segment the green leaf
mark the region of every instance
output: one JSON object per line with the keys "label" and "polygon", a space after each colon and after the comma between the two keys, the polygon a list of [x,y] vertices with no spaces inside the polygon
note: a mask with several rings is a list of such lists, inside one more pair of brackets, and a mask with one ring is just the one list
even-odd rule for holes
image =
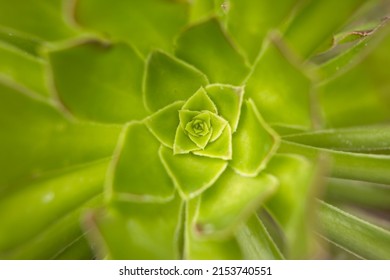
{"label": "green leaf", "polygon": [[390,209],[390,186],[388,185],[370,183],[359,181],[350,180],[333,178],[328,178],[326,181],[326,200],[331,202],[355,204],[355,205],[373,208],[378,209]]}
{"label": "green leaf", "polygon": [[262,203],[272,195],[276,191],[278,184],[277,179],[271,175],[261,174],[256,177],[243,177],[237,174],[228,167],[214,185],[202,194],[198,215],[196,219],[196,227],[201,235],[225,235],[233,231],[243,222],[247,219],[252,212],[260,207]]}
{"label": "green leaf", "polygon": [[152,115],[145,120],[145,123],[155,137],[164,145],[170,148],[173,148],[176,131],[180,121],[179,116],[180,110],[184,103],[183,101],[178,101],[174,103],[163,108]]}
{"label": "green leaf", "polygon": [[204,22],[191,26],[187,29],[178,37],[175,54],[180,58],[195,66],[208,76],[212,83],[224,83],[236,85],[240,85],[250,69],[246,64],[244,59],[228,39],[219,23],[216,19],[213,18]]}
{"label": "green leaf", "polygon": [[214,0],[193,0],[192,2],[191,0],[190,19],[190,23],[194,22],[194,23],[209,17],[214,14],[215,10],[215,5]]}
{"label": "green leaf", "polygon": [[390,126],[373,126],[371,127],[354,127],[342,129],[333,129],[297,134],[284,137],[285,140],[305,145],[316,147],[349,152],[374,154],[390,154]]}
{"label": "green leaf", "polygon": [[47,228],[60,219],[101,192],[103,188],[104,179],[108,164],[107,160],[60,173],[51,175],[25,186],[17,191],[12,192],[0,198],[0,225],[1,229],[0,238],[0,252],[4,252],[12,249],[38,235]]}
{"label": "green leaf", "polygon": [[243,257],[237,242],[234,236],[225,237],[225,238],[212,239],[202,238],[199,233],[196,227],[195,220],[196,214],[199,210],[200,197],[191,200],[186,203],[185,222],[185,231],[184,258],[192,260],[241,260]]}
{"label": "green leaf", "polygon": [[390,259],[390,232],[386,230],[355,217],[337,208],[323,202],[320,202],[320,206],[318,214],[319,224],[321,228],[321,232],[325,237],[339,246],[361,257],[368,259]]}
{"label": "green leaf", "polygon": [[160,160],[158,153],[161,144],[149,131],[144,124],[133,122],[128,125],[124,130],[119,141],[115,157],[112,162],[111,169],[112,174],[109,175],[108,192],[114,200],[135,201],[163,201],[172,199],[174,194],[174,187]]}
{"label": "green leaf", "polygon": [[316,1],[306,1],[302,8],[294,18],[285,34],[286,39],[293,49],[298,52],[300,56],[307,57],[311,55],[326,41],[330,40],[333,34],[348,21],[351,16],[366,1],[360,0],[346,0],[342,2],[335,0],[318,0]]}
{"label": "green leaf", "polygon": [[11,80],[27,88],[36,94],[44,96],[49,96],[48,90],[46,85],[45,76],[45,64],[43,60],[39,59],[28,54],[12,46],[7,44],[0,41],[0,76]]}
{"label": "green leaf", "polygon": [[247,84],[245,89],[247,98],[252,98],[265,120],[270,124],[287,125],[305,129],[311,127],[310,98],[310,93],[311,81],[305,73],[306,72],[300,64],[296,62],[296,58],[292,54],[288,53],[286,48],[280,39],[274,33],[269,40],[271,40],[262,54],[257,60],[251,73],[247,80]]}
{"label": "green leaf", "polygon": [[115,40],[119,40],[128,42],[132,44],[145,55],[153,49],[160,48],[167,51],[171,50],[171,44],[175,36],[188,21],[189,5],[186,1],[146,0],[140,2],[128,1],[117,1],[114,3],[103,0],[77,0],[75,7],[75,17],[79,24],[89,29],[96,30],[104,34],[107,34]]}
{"label": "green leaf", "polygon": [[142,82],[143,62],[131,48],[124,44],[108,45],[102,42],[94,41],[87,41],[83,43],[78,43],[72,46],[65,47],[49,52],[49,58],[55,87],[61,100],[70,111],[79,118],[84,119],[101,122],[116,123],[124,123],[136,119],[140,119],[147,116],[147,112],[143,105],[142,90]]}
{"label": "green leaf", "polygon": [[0,41],[10,45],[26,54],[26,55],[30,55],[36,57],[38,57],[38,50],[41,43],[39,39],[29,37],[24,34],[11,29],[0,26]]}
{"label": "green leaf", "polygon": [[177,196],[172,201],[165,203],[141,203],[129,202],[118,204],[104,210],[97,211],[85,219],[86,227],[90,229],[90,236],[94,242],[100,245],[105,249],[100,252],[101,257],[106,256],[110,259],[137,260],[153,260],[177,259],[179,256],[179,247],[178,243],[180,228],[180,220],[182,209],[182,200]]}
{"label": "green leaf", "polygon": [[33,2],[30,1],[18,0],[11,2],[4,0],[0,0],[0,25],[7,28],[16,30],[22,33],[32,35],[38,38],[51,41],[65,39],[73,36],[77,34],[75,30],[67,23],[65,18],[62,14],[64,9],[62,0],[54,0],[50,1],[42,0],[37,0]]}
{"label": "green leaf", "polygon": [[235,132],[237,128],[240,116],[241,108],[244,92],[244,87],[235,87],[227,85],[218,84],[214,84],[206,87],[208,95],[216,106],[219,115],[229,122],[233,132]]}
{"label": "green leaf", "polygon": [[155,51],[149,56],[146,67],[144,85],[144,93],[146,105],[150,110],[155,111],[178,100],[186,100],[196,92],[200,87],[209,84],[206,76],[198,70],[180,60],[161,51]]}
{"label": "green leaf", "polygon": [[317,159],[319,154],[323,154],[328,157],[331,163],[331,175],[337,178],[351,179],[383,184],[390,184],[390,173],[388,172],[390,165],[390,156],[386,155],[381,155],[363,154],[343,152],[311,147],[286,141],[282,141],[282,145],[280,147],[279,152],[284,153],[293,153],[302,155],[312,160]]}
{"label": "green leaf", "polygon": [[315,181],[318,169],[318,164],[314,165],[303,157],[296,155],[289,155],[275,155],[268,164],[265,172],[275,176],[279,181],[279,188],[266,204],[267,207],[278,222],[283,230],[286,237],[287,246],[285,256],[290,259],[298,259],[305,258],[310,252],[312,239],[310,226],[311,226],[312,201],[313,196],[316,192],[315,187],[319,183]]}
{"label": "green leaf", "polygon": [[185,129],[180,125],[179,124],[176,131],[174,144],[173,149],[175,155],[182,154],[186,154],[193,151],[198,150],[199,150],[199,147],[190,139],[185,131]]}
{"label": "green leaf", "polygon": [[213,113],[217,113],[218,112],[217,108],[213,102],[207,94],[207,93],[203,87],[201,87],[190,97],[184,105],[182,109],[184,110],[197,111],[201,111],[205,110],[209,111]]}
{"label": "green leaf", "polygon": [[[211,119],[212,135],[210,142],[213,142],[217,140],[222,134],[225,130],[228,125],[228,122],[224,119],[215,114],[210,114]],[[231,129],[229,133],[231,136]]]}
{"label": "green leaf", "polygon": [[270,158],[275,152],[279,144],[279,139],[273,131],[265,122],[260,115],[253,101],[249,100],[244,102],[241,114],[240,122],[238,126],[237,131],[233,136],[233,158],[230,164],[234,170],[241,174],[249,176],[256,176],[266,165]]}
{"label": "green leaf", "polygon": [[270,29],[280,26],[290,13],[299,1],[295,0],[289,0],[283,1],[275,5],[272,1],[262,0],[230,0],[227,15],[227,22],[228,30],[245,51],[250,61],[254,61],[260,50],[263,41]]}
{"label": "green leaf", "polygon": [[248,220],[245,225],[244,225],[238,229],[236,234],[237,240],[244,255],[244,259],[249,260],[280,260],[284,258],[275,243],[260,219],[254,213]]}
{"label": "green leaf", "polygon": [[214,184],[214,183],[225,169],[228,163],[220,159],[216,159],[189,154],[179,155],[174,155],[172,150],[161,146],[160,153],[161,159],[168,173],[172,179],[176,187],[183,199],[191,198],[199,194]]}
{"label": "green leaf", "polygon": [[30,182],[33,178],[37,178],[47,173],[95,161],[101,159],[111,157],[117,141],[120,131],[119,127],[94,124],[87,124],[69,120],[62,116],[59,110],[46,102],[33,98],[14,89],[0,83],[0,125],[2,132],[0,139],[0,171],[0,193],[2,194],[8,190],[14,190]]}
{"label": "green leaf", "polygon": [[197,150],[193,151],[194,154],[213,158],[217,158],[225,160],[229,160],[232,159],[232,133],[229,125],[226,125],[222,133],[218,139],[213,142],[207,144],[207,146],[202,150]]}

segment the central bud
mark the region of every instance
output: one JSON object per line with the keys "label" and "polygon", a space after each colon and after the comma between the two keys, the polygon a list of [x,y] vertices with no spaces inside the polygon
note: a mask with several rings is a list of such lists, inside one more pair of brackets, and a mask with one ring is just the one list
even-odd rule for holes
{"label": "central bud", "polygon": [[209,124],[205,121],[201,119],[197,118],[194,118],[192,121],[188,122],[185,128],[186,132],[187,132],[191,135],[197,137],[201,137],[206,135],[210,132],[210,128]]}

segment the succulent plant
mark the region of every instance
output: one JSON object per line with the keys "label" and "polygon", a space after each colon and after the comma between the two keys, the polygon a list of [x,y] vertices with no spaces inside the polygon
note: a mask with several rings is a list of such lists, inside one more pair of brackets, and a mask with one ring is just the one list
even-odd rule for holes
{"label": "succulent plant", "polygon": [[390,44],[389,1],[335,0],[284,0],[277,4],[262,0],[147,0],[140,1],[66,0],[0,1],[0,259],[284,259],[343,258],[390,259],[390,125],[390,75],[386,66],[390,61],[388,50]]}

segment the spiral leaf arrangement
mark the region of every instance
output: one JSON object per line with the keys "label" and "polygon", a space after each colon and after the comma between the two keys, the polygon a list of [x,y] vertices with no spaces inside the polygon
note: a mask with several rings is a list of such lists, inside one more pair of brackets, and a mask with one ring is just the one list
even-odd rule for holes
{"label": "spiral leaf arrangement", "polygon": [[272,259],[349,258],[390,259],[389,211],[390,207],[390,113],[389,73],[383,65],[390,63],[388,14],[390,10],[388,0],[334,0],[285,0],[276,4],[261,0],[154,0],[132,1],[78,0],[0,0],[0,259]]}

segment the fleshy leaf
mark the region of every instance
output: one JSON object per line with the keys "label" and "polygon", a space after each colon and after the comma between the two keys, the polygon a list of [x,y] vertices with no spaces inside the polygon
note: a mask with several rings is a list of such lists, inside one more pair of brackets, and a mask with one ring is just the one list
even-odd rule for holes
{"label": "fleshy leaf", "polygon": [[241,260],[243,257],[236,239],[232,236],[224,238],[213,239],[201,238],[198,234],[194,219],[199,207],[200,197],[198,197],[186,202],[185,223],[185,235],[184,258],[192,260]]}
{"label": "fleshy leaf", "polygon": [[48,90],[46,86],[45,81],[44,62],[40,59],[26,53],[10,45],[0,42],[0,62],[1,60],[0,68],[1,76],[4,76],[29,89],[35,93],[45,96],[49,96]]}
{"label": "fleshy leaf", "polygon": [[190,27],[183,32],[177,40],[176,55],[180,58],[195,66],[207,75],[212,83],[225,83],[239,86],[249,71],[249,68],[243,58],[229,40],[223,31],[218,21],[214,18]]}
{"label": "fleshy leaf", "polygon": [[320,202],[318,214],[319,224],[322,233],[325,237],[341,247],[361,257],[368,259],[386,259],[386,260],[390,259],[390,232],[384,229],[369,223],[351,215],[335,207],[323,202]]}
{"label": "fleshy leaf", "polygon": [[[217,115],[213,114],[210,114],[211,118],[211,126],[213,131],[212,132],[212,136],[210,140],[210,142],[212,142],[216,140],[221,136],[225,129],[228,124],[228,122],[222,118]],[[231,130],[230,133],[231,135]]]}
{"label": "fleshy leaf", "polygon": [[143,105],[142,90],[142,82],[143,62],[137,55],[134,50],[124,44],[108,45],[101,42],[94,41],[91,41],[52,51],[49,54],[53,77],[55,86],[60,98],[67,108],[75,115],[81,118],[100,122],[119,123],[124,123],[133,120],[143,118],[147,116],[147,112]]}
{"label": "fleshy leaf", "polygon": [[199,147],[190,139],[181,125],[179,125],[176,131],[174,144],[173,148],[174,154],[185,154],[199,149]]}
{"label": "fleshy leaf", "polygon": [[150,110],[155,111],[176,101],[181,100],[186,100],[196,92],[200,87],[209,84],[206,76],[198,70],[180,60],[160,51],[155,51],[150,56],[148,60],[145,74],[144,89],[145,101],[147,106]]}
{"label": "fleshy leaf", "polygon": [[235,87],[227,85],[218,84],[214,84],[206,87],[206,91],[216,106],[218,110],[218,114],[228,121],[234,133],[236,131],[240,116],[242,102],[244,93],[244,89],[241,87]]}
{"label": "fleshy leaf", "polygon": [[57,108],[43,101],[35,99],[12,88],[0,83],[0,125],[1,129],[0,146],[0,193],[2,194],[7,190],[16,190],[33,179],[41,176],[46,173],[88,163],[105,158],[111,157],[121,129],[118,127],[95,124],[86,124],[66,119]]}
{"label": "fleshy leaf", "polygon": [[62,14],[63,10],[63,0],[57,0],[48,1],[44,0],[37,0],[33,2],[21,0],[10,2],[6,0],[0,0],[0,25],[23,33],[32,35],[38,38],[51,41],[65,39],[75,35],[76,31],[67,24]]}
{"label": "fleshy leaf", "polygon": [[279,179],[279,188],[266,204],[273,216],[278,222],[282,228],[286,237],[286,257],[290,259],[296,259],[305,258],[310,252],[312,239],[310,227],[311,223],[311,214],[313,211],[311,203],[316,190],[313,189],[316,177],[316,168],[318,164],[314,165],[303,157],[296,155],[275,155],[268,164],[265,172],[274,176]]}
{"label": "fleshy leaf", "polygon": [[311,81],[306,75],[301,66],[291,60],[292,54],[286,54],[286,49],[282,44],[280,39],[273,35],[271,41],[257,61],[251,74],[248,79],[245,90],[247,98],[252,98],[265,120],[271,124],[279,124],[305,128],[306,129],[311,126],[310,99],[310,93]]}
{"label": "fleshy leaf", "polygon": [[230,0],[227,17],[227,22],[228,30],[244,50],[245,50],[250,61],[254,61],[260,50],[263,41],[270,29],[277,27],[283,22],[291,12],[298,1],[296,0],[289,0],[280,2],[276,5],[272,1],[266,0]]}
{"label": "fleshy leaf", "polygon": [[171,43],[176,35],[188,21],[188,3],[185,1],[148,0],[138,1],[117,1],[114,3],[103,0],[77,0],[75,8],[75,19],[81,25],[108,35],[113,38],[126,41],[135,46],[143,53],[146,54],[153,49],[160,48],[168,51],[172,48]]}
{"label": "fleshy leaf", "polygon": [[128,202],[109,208],[104,211],[98,211],[93,214],[88,216],[85,220],[86,227],[90,229],[89,233],[92,240],[106,249],[100,252],[101,257],[105,257],[108,255],[108,259],[144,260],[155,259],[163,260],[168,259],[177,259],[179,256],[178,237],[182,207],[182,201],[177,195],[176,198],[166,203],[142,203]]}
{"label": "fleshy leaf", "polygon": [[165,107],[149,117],[145,121],[145,123],[150,130],[153,134],[161,143],[170,148],[173,148],[174,141],[177,128],[180,122],[178,113],[180,109],[184,103],[183,101],[179,101]]}
{"label": "fleshy leaf", "polygon": [[[320,0],[316,1],[311,1],[304,3],[307,5],[302,5],[303,8],[299,11],[290,24],[285,34],[285,36],[289,44],[303,57],[307,57],[314,53],[323,43],[331,38],[334,33],[348,21],[350,17],[365,1],[363,0],[346,0],[342,2],[335,0]],[[329,19],[329,15],[333,15],[330,21]]]}
{"label": "fleshy leaf", "polygon": [[4,42],[12,46],[21,51],[34,57],[38,57],[39,56],[38,52],[38,48],[40,47],[41,42],[39,39],[35,38],[31,38],[30,36],[26,36],[26,34],[19,32],[17,32],[14,30],[0,26],[0,41]]}
{"label": "fleshy leaf", "polygon": [[[0,198],[0,225],[1,229],[0,238],[0,254],[15,248],[28,241],[39,234],[59,220],[101,192],[103,188],[104,179],[108,164],[107,160],[96,163],[79,168],[75,170],[71,170],[43,178],[26,186],[20,192],[13,192]],[[56,238],[61,238],[61,234]]]}
{"label": "fleshy leaf", "polygon": [[236,172],[249,176],[256,176],[266,165],[271,156],[274,154],[279,144],[279,138],[271,128],[264,122],[252,100],[250,100],[243,103],[240,121],[236,132],[233,136],[232,142],[233,148],[233,158],[230,164]]}
{"label": "fleshy leaf", "polygon": [[191,198],[202,192],[213,184],[225,169],[227,165],[226,161],[219,159],[198,156],[190,154],[180,155],[174,155],[172,150],[161,146],[160,153],[162,161],[168,173],[172,179],[180,194],[185,199]]}
{"label": "fleshy leaf", "polygon": [[163,201],[172,198],[174,193],[174,187],[160,160],[158,153],[161,144],[149,131],[145,125],[141,123],[130,123],[124,131],[118,144],[116,157],[112,163],[112,173],[109,184],[109,190],[114,199],[133,201]]}
{"label": "fleshy leaf", "polygon": [[249,260],[258,260],[262,259],[267,260],[280,260],[284,258],[275,243],[273,242],[272,238],[263,224],[257,215],[253,214],[243,226],[239,228],[236,234],[237,240],[244,255],[244,259]]}
{"label": "fleshy leaf", "polygon": [[187,101],[184,105],[182,109],[184,110],[197,111],[201,111],[205,110],[209,111],[213,113],[218,113],[217,108],[213,102],[207,94],[207,93],[203,87],[202,87],[196,91]]}
{"label": "fleshy leaf", "polygon": [[258,209],[264,201],[270,197],[276,190],[278,185],[277,179],[271,175],[261,174],[256,177],[242,177],[229,168],[227,168],[214,185],[203,193],[201,198],[201,202],[198,215],[196,221],[196,227],[201,235],[227,234],[235,229],[238,225],[246,220],[252,212]]}
{"label": "fleshy leaf", "polygon": [[213,142],[207,144],[207,146],[202,150],[198,150],[192,152],[197,155],[215,158],[218,158],[226,160],[230,160],[232,157],[232,135],[231,130],[229,125],[226,125],[223,131],[218,139]]}

